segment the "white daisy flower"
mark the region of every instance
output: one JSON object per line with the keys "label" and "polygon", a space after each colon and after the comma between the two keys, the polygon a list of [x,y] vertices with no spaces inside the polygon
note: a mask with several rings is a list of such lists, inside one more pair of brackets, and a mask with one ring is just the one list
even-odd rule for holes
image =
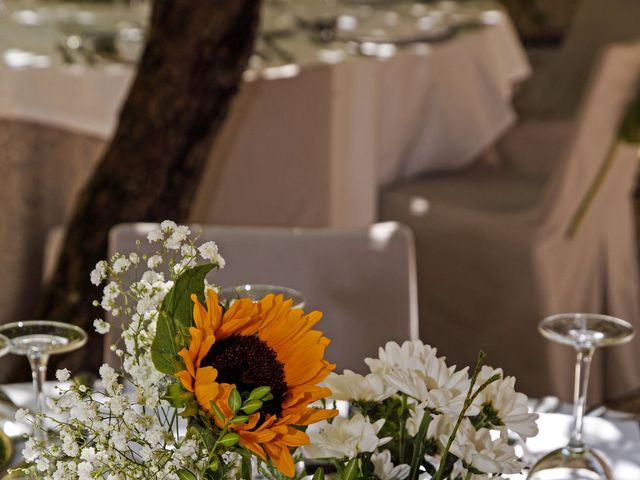
{"label": "white daisy flower", "polygon": [[[495,473],[512,474],[519,473],[524,466],[517,458],[514,448],[508,444],[506,429],[501,429],[499,437],[493,440],[489,429],[483,428],[476,430],[469,419],[465,417],[461,424],[450,451],[464,462],[464,464],[484,473]],[[444,443],[449,438],[444,436],[440,439]]]}
{"label": "white daisy flower", "polygon": [[331,373],[325,381],[326,385],[332,390],[332,397],[336,400],[344,400],[348,401],[353,400],[381,402],[395,393],[395,388],[385,383],[383,377],[377,374],[372,373],[365,376],[355,373],[349,370],[345,370],[342,375]]}
{"label": "white daisy flower", "polygon": [[341,459],[346,458],[355,458],[358,454],[366,452],[373,452],[379,447],[391,441],[390,437],[379,439],[377,435],[384,423],[384,418],[372,423],[360,413],[350,419],[337,417],[330,423],[323,421],[311,426],[307,432],[311,442],[303,448],[305,455],[309,458],[328,458],[333,457]]}
{"label": "white daisy flower", "polygon": [[402,464],[394,466],[391,460],[391,455],[390,451],[386,449],[378,453],[373,453],[371,457],[371,462],[373,463],[375,476],[380,480],[402,480],[408,477],[410,470],[410,466],[406,464]]}
{"label": "white daisy flower", "polygon": [[[538,435],[538,428],[536,422],[538,415],[529,412],[527,399],[526,395],[515,391],[515,377],[507,377],[489,384],[478,397],[479,402],[482,406],[482,413],[488,416],[487,420],[490,426],[504,426],[526,438]],[[504,375],[502,370],[484,366],[478,376],[477,384],[480,385],[492,376],[496,374]]]}

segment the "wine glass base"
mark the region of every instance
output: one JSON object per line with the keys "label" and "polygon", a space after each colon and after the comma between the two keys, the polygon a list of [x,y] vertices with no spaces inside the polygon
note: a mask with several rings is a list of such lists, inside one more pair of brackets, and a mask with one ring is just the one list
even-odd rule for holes
{"label": "wine glass base", "polygon": [[547,454],[539,460],[530,470],[526,480],[613,480],[613,476],[610,468],[606,460],[597,451],[587,448],[577,448],[565,447],[553,451]]}

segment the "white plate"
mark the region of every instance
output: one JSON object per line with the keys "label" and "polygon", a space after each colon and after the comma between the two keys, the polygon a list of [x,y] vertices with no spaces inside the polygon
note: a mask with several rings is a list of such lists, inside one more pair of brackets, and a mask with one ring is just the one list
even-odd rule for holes
{"label": "white plate", "polygon": [[368,18],[364,18],[353,15],[342,15],[338,17],[336,35],[339,39],[347,41],[381,43],[406,44],[410,43],[439,41],[448,37],[453,33],[453,26],[444,18],[433,18],[428,16],[417,18],[398,15],[393,12],[388,13]]}

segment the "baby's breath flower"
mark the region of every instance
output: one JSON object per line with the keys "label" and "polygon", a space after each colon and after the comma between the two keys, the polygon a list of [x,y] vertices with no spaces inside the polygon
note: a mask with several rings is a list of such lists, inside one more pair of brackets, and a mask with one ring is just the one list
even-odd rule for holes
{"label": "baby's breath flower", "polygon": [[107,272],[107,261],[99,261],[91,272],[90,277],[91,283],[97,286],[106,278]]}
{"label": "baby's breath flower", "polygon": [[15,421],[21,424],[24,424],[28,422],[29,411],[26,409],[21,408],[17,410],[15,414]]}
{"label": "baby's breath flower", "polygon": [[177,227],[176,223],[170,220],[166,220],[162,222],[161,221],[160,227],[161,231],[166,233],[170,233],[174,231]]}
{"label": "baby's breath flower", "polygon": [[113,271],[116,273],[121,273],[127,270],[131,265],[131,264],[130,260],[124,257],[120,257],[115,260],[115,261],[112,266]]}
{"label": "baby's breath flower", "polygon": [[205,260],[212,260],[218,253],[218,248],[217,244],[213,241],[208,241],[199,246],[198,249],[202,258]]}
{"label": "baby's breath flower", "polygon": [[110,330],[110,324],[104,320],[99,318],[94,320],[93,325],[97,333],[101,334],[105,334],[109,332]]}
{"label": "baby's breath flower", "polygon": [[147,237],[149,243],[156,243],[162,241],[164,237],[164,234],[159,230],[154,230],[149,233]]}
{"label": "baby's breath flower", "polygon": [[65,369],[58,369],[56,372],[56,379],[60,382],[64,382],[69,380],[70,376],[70,372],[68,369],[64,368]]}
{"label": "baby's breath flower", "polygon": [[148,268],[153,269],[157,268],[163,261],[162,257],[159,255],[153,255],[147,260],[147,264]]}

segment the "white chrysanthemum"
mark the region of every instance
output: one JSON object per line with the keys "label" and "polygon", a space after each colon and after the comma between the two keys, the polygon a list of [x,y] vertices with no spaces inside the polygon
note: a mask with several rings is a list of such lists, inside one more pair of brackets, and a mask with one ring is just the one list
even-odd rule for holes
{"label": "white chrysanthemum", "polygon": [[[524,466],[517,458],[514,448],[508,444],[506,429],[501,429],[499,437],[493,440],[489,429],[483,428],[476,430],[469,419],[465,418],[460,425],[459,429],[450,451],[466,464],[481,472],[510,474],[519,473]],[[443,437],[440,441],[446,442],[447,438]]]}
{"label": "white chrysanthemum", "polygon": [[371,462],[373,463],[375,476],[380,480],[404,480],[408,475],[410,470],[410,466],[406,464],[402,464],[394,466],[391,460],[391,455],[390,451],[386,449],[378,453],[373,453],[371,457]]}
{"label": "white chrysanthemum", "polygon": [[395,388],[385,383],[383,377],[374,373],[363,376],[346,369],[342,374],[330,374],[325,381],[326,385],[331,389],[332,393],[331,397],[336,400],[343,400],[350,401],[355,400],[380,402],[389,397],[395,393]]}
{"label": "white chrysanthemum", "polygon": [[[442,414],[438,415],[433,415],[428,427],[427,430],[426,438],[438,441],[444,437],[448,437],[452,432],[458,416]],[[416,435],[425,413],[424,409],[417,407],[412,410],[410,415],[406,422],[406,428],[409,435],[414,436]]]}
{"label": "white chrysanthemum", "polygon": [[[372,372],[382,375],[386,383],[390,385],[428,407],[442,412],[456,415],[461,411],[470,382],[468,377],[467,368],[456,372],[455,367],[447,367],[444,357],[437,357],[437,350],[418,341],[405,341],[401,346],[394,342],[388,342],[384,348],[380,348],[378,359],[367,358],[365,361],[369,366]],[[473,406],[469,414],[473,414],[477,409]]]}
{"label": "white chrysanthemum", "polygon": [[355,458],[358,454],[366,452],[373,452],[379,447],[390,441],[390,437],[380,439],[376,436],[384,424],[384,418],[372,423],[360,413],[350,419],[337,417],[330,423],[323,421],[314,425],[307,431],[311,443],[303,448],[305,455],[310,458]]}
{"label": "white chrysanthemum", "polygon": [[[507,377],[489,384],[481,393],[478,397],[479,402],[484,409],[489,408],[499,418],[499,422],[495,426],[503,425],[524,437],[532,437],[538,434],[538,428],[536,422],[538,415],[534,413],[530,413],[528,407],[528,403],[526,395],[515,391],[515,377]],[[503,378],[503,373],[502,369],[493,369],[487,366],[483,366],[478,376],[477,383],[479,386],[494,375],[499,373]]]}
{"label": "white chrysanthemum", "polygon": [[401,346],[394,342],[387,342],[384,348],[379,347],[379,358],[366,358],[365,362],[369,367],[372,373],[383,375],[392,370],[399,369],[413,369],[418,368],[436,358],[437,350],[431,346],[423,344],[419,339],[414,341],[405,341]]}

